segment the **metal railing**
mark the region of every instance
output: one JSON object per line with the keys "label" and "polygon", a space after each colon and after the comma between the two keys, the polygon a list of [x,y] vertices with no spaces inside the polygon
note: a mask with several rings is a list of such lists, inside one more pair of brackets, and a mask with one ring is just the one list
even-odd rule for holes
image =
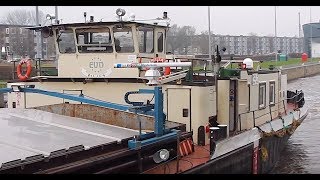
{"label": "metal railing", "polygon": [[[211,66],[210,65],[211,60],[206,59],[202,58],[191,58],[177,57],[173,57],[171,58],[162,58],[166,61],[164,62],[169,62],[170,60],[177,61],[185,62],[186,61],[191,62],[192,65],[191,66],[188,70],[189,71],[186,77],[186,80],[190,82],[208,82],[210,78],[212,78],[214,75],[213,67]],[[154,57],[149,57],[139,56],[138,59],[154,59]],[[200,80],[196,79],[193,78],[194,75],[200,76],[204,76]],[[177,68],[171,68],[171,70],[180,70],[179,67],[175,67]],[[187,69],[182,69],[181,67],[181,70],[185,70]]]}

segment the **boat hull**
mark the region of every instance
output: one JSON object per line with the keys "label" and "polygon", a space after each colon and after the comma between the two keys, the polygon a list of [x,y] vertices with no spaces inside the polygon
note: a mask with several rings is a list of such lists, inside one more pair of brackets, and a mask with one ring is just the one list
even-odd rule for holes
{"label": "boat hull", "polygon": [[[255,173],[264,174],[268,173],[272,170],[279,159],[282,151],[286,145],[289,139],[296,129],[302,122],[306,117],[307,113],[300,117],[297,124],[292,123],[289,127],[282,129],[278,130],[277,132],[271,135],[265,136],[263,133],[263,137],[259,140],[258,152],[256,157],[255,154],[254,142],[249,143],[243,146],[233,150],[218,157],[214,158],[203,164],[195,167],[187,171],[183,172],[183,174],[257,174]],[[285,131],[285,135],[278,132]],[[257,161],[254,159],[257,158]]]}

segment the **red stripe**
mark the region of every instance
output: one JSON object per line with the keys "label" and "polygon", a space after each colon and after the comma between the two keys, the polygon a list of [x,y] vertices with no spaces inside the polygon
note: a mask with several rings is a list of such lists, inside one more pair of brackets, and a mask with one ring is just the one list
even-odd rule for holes
{"label": "red stripe", "polygon": [[181,142],[180,141],[179,148],[180,154],[181,156],[185,156],[191,154],[193,151],[193,143],[191,139],[186,139],[188,140],[185,140]]}

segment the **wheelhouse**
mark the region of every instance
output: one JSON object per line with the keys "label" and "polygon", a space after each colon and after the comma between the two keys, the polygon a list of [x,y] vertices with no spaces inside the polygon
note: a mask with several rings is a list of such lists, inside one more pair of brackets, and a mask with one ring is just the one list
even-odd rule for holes
{"label": "wheelhouse", "polygon": [[87,78],[138,78],[142,75],[140,70],[136,69],[114,69],[113,64],[118,63],[148,62],[155,57],[165,58],[166,54],[166,32],[168,27],[163,25],[143,23],[123,21],[117,21],[113,22],[93,22],[85,23],[59,24],[50,26],[30,28],[36,30],[40,30],[43,37],[53,36],[55,40],[55,44],[58,57],[58,77]]}

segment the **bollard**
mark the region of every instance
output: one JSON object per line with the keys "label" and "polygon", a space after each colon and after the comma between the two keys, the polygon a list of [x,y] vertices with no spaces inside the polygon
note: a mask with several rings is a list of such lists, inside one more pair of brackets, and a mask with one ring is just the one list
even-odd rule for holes
{"label": "bollard", "polygon": [[214,152],[216,147],[216,141],[217,141],[219,137],[218,135],[219,131],[219,127],[210,127],[210,154],[211,156]]}
{"label": "bollard", "polygon": [[219,129],[220,127],[219,134],[219,140],[227,138],[228,134],[227,129],[227,125],[218,125]]}

